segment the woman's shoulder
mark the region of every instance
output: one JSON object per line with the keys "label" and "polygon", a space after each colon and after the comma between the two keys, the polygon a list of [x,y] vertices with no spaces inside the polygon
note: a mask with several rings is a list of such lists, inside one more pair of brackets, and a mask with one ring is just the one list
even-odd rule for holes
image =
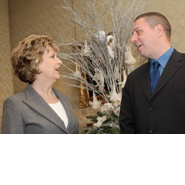
{"label": "woman's shoulder", "polygon": [[11,103],[15,102],[13,103],[19,102],[25,99],[25,94],[22,90],[22,92],[17,93],[8,97],[5,99],[5,103],[9,102],[13,102]]}

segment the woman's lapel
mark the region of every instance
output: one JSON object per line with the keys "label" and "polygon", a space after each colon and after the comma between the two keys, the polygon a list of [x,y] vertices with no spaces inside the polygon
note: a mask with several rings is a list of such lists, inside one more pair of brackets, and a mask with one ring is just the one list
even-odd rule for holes
{"label": "woman's lapel", "polygon": [[28,85],[24,91],[26,96],[26,99],[24,100],[23,101],[31,108],[50,121],[54,124],[58,126],[61,129],[67,133],[68,133],[68,131],[65,126],[64,123],[51,107],[47,104],[41,96],[35,91],[31,85]]}
{"label": "woman's lapel", "polygon": [[60,93],[55,89],[53,89],[56,95],[61,102],[66,112],[68,119],[68,128],[67,126],[68,131],[74,130],[72,129],[74,128],[77,121],[76,118],[76,114],[75,116],[74,111],[71,103],[69,99],[69,98],[64,95]]}

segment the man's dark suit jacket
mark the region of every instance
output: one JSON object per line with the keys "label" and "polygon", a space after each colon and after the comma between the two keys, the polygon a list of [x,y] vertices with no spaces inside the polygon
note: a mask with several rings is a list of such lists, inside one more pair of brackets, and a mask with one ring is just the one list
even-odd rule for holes
{"label": "man's dark suit jacket", "polygon": [[134,71],[129,75],[125,86],[123,91],[120,114],[120,123],[121,133],[136,133],[145,134],[149,133],[164,134],[176,134],[185,133],[185,54],[180,53],[174,50],[159,80],[155,90],[153,94],[152,93],[150,83],[150,63],[148,62],[140,67]]}

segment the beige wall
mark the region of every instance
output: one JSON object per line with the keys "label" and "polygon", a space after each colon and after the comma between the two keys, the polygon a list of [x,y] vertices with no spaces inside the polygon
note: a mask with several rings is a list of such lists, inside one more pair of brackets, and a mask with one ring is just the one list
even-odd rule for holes
{"label": "beige wall", "polygon": [[[10,43],[9,24],[8,5],[8,1],[6,0],[0,0],[0,83],[0,123],[1,121],[2,115],[2,111],[3,103],[6,97],[12,94],[13,94],[13,79],[12,70],[10,62]],[[0,125],[0,132],[1,130],[1,123]]]}
{"label": "beige wall", "polygon": [[[75,31],[73,23],[67,19],[72,16],[65,10],[61,7],[64,5],[63,0],[0,0],[0,18],[1,22],[0,27],[0,62],[1,66],[0,70],[0,77],[1,81],[0,86],[0,116],[2,111],[2,103],[6,97],[13,93],[21,91],[25,86],[25,84],[20,82],[17,78],[14,78],[14,84],[13,82],[12,69],[10,63],[10,39],[11,41],[11,48],[14,48],[20,40],[31,34],[42,34],[49,35],[54,38],[57,43],[60,43],[60,37],[67,39],[71,37],[71,38],[75,38]],[[167,16],[173,28],[172,37],[172,45],[176,47],[179,51],[185,52],[185,45],[184,41],[185,35],[183,31],[185,30],[185,0],[168,1],[170,0],[148,0],[148,4],[144,11],[157,11],[162,13]],[[67,94],[71,99],[76,112],[79,117],[81,125],[81,129],[84,123],[86,122],[83,116],[91,113],[91,109],[83,110],[79,110],[79,90],[75,88],[67,86],[63,83],[69,80],[63,79],[57,82],[53,85],[61,92]],[[73,2],[76,8],[85,8],[79,3],[87,0],[67,0],[67,2],[71,3]],[[9,12],[8,9],[8,1],[9,3]],[[10,21],[10,28],[9,25],[9,19]],[[10,29],[10,35],[9,32],[9,27]],[[79,36],[77,34],[77,39]]]}
{"label": "beige wall", "polygon": [[171,24],[172,28],[172,36],[171,40],[172,46],[173,46],[177,49],[182,52],[185,52],[185,32],[184,34],[185,26],[185,1],[183,0],[169,1],[171,0],[148,0],[148,4],[144,11],[156,11],[161,13],[165,15],[168,19]]}
{"label": "beige wall", "polygon": [[[27,1],[23,0],[10,0],[10,21],[11,41],[11,45],[13,49],[19,41],[31,34],[42,34],[51,36],[57,43],[60,43],[60,37],[62,32],[65,31],[68,37],[74,37],[74,27],[72,23],[67,20],[67,12],[62,8],[63,4],[62,5],[63,1],[59,0],[31,0]],[[16,77],[14,80],[14,88],[15,92],[18,92],[24,88],[25,84],[20,82]],[[70,95],[71,95],[71,90],[63,88],[60,80],[58,84],[60,90]],[[69,4],[72,0],[68,0]]]}
{"label": "beige wall", "polygon": [[[10,17],[10,23],[11,41],[11,45],[13,49],[19,41],[31,34],[42,34],[51,36],[58,45],[61,41],[65,35],[65,39],[73,38],[74,40],[75,35],[74,28],[74,24],[69,19],[71,16],[68,11],[63,9],[64,4],[63,0],[22,0],[9,0],[10,8],[9,7]],[[71,81],[67,79],[62,79],[58,81],[53,85],[61,92],[69,96],[71,100],[76,113],[78,116],[82,115],[81,111],[79,108],[79,89],[66,85],[65,82]],[[20,92],[26,85],[25,83],[21,82],[18,78],[14,77],[14,93]],[[72,4],[72,0],[67,0],[67,3]],[[64,69],[60,72],[62,73]]]}

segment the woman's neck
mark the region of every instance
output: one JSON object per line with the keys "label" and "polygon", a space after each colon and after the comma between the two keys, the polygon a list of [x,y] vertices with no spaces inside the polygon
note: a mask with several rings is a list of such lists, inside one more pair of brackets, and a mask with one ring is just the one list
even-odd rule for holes
{"label": "woman's neck", "polygon": [[44,99],[46,103],[50,104],[57,103],[59,101],[57,97],[53,91],[52,86],[52,85],[41,84],[36,82],[34,82],[33,81],[32,86],[40,96]]}
{"label": "woman's neck", "polygon": [[56,97],[55,94],[52,89],[52,84],[47,84],[46,82],[44,83],[40,83],[36,81],[35,80],[32,84],[32,86],[41,97],[46,100],[52,100]]}

